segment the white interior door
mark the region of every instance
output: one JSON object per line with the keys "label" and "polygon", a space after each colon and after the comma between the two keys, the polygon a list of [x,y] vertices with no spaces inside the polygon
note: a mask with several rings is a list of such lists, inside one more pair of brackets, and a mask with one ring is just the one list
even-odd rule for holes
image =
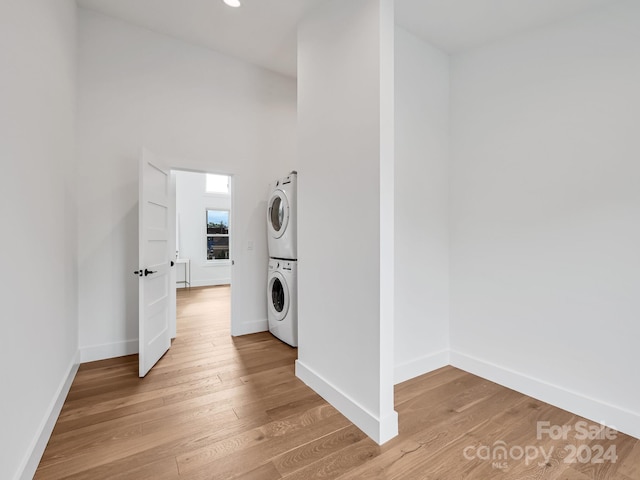
{"label": "white interior door", "polygon": [[171,308],[170,297],[171,287],[170,262],[176,253],[170,254],[170,174],[149,151],[143,149],[140,159],[139,174],[139,268],[137,273],[139,277],[139,376],[143,378],[169,348],[171,339]]}
{"label": "white interior door", "polygon": [[175,172],[170,172],[169,203],[169,240],[170,266],[174,268],[170,268],[170,286],[169,290],[170,300],[170,314],[169,318],[170,338],[175,339],[177,335],[177,292],[175,259],[177,261],[176,252],[177,250],[176,239],[176,179]]}

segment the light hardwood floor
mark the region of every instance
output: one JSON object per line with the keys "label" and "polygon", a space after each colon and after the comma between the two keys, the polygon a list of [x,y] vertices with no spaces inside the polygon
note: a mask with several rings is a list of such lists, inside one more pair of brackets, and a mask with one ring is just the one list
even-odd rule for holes
{"label": "light hardwood floor", "polygon": [[[619,433],[614,440],[577,440],[574,427],[581,418],[449,366],[396,386],[396,408],[400,416],[400,435],[380,448],[293,375],[296,351],[266,333],[236,338],[229,336],[229,287],[180,289],[178,297],[178,336],[170,350],[144,379],[137,378],[137,355],[81,365],[35,477],[39,479],[242,479],[246,480],[377,479],[409,479],[454,480],[463,479],[640,480],[640,441]],[[568,445],[581,446],[581,459],[615,446],[617,461],[565,463]],[[571,427],[566,440],[551,440],[548,435],[536,438],[538,420]],[[503,442],[512,451],[502,463],[484,459],[488,451],[499,453],[497,442]],[[534,460],[518,459],[520,447],[539,456]],[[539,449],[553,454],[544,462]]]}

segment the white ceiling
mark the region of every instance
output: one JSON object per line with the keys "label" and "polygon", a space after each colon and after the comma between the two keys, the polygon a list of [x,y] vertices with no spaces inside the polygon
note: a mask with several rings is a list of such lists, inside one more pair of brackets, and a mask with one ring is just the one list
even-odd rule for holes
{"label": "white ceiling", "polygon": [[[326,0],[243,0],[243,7],[235,9],[228,7],[220,0],[77,0],[78,5],[166,34],[236,57],[289,76],[296,75],[296,25],[305,14]],[[534,29],[595,7],[616,2],[621,0],[396,0],[396,23],[448,53],[454,53],[525,30]]]}
{"label": "white ceiling", "polygon": [[222,0],[77,0],[78,5],[116,17],[161,33],[167,34],[250,62],[290,76],[296,76],[296,26],[300,19],[310,10],[325,0],[242,0],[243,6],[239,8],[232,8],[225,5]]}
{"label": "white ceiling", "polygon": [[614,3],[619,0],[396,0],[396,23],[423,39],[449,53],[455,53],[524,31],[536,29],[587,10]]}

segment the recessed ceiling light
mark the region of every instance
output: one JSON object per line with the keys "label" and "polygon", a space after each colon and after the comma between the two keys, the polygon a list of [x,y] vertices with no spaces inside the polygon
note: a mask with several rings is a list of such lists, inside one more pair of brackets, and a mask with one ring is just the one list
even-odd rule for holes
{"label": "recessed ceiling light", "polygon": [[224,0],[224,3],[229,6],[232,7],[236,8],[241,6],[241,4],[240,0]]}

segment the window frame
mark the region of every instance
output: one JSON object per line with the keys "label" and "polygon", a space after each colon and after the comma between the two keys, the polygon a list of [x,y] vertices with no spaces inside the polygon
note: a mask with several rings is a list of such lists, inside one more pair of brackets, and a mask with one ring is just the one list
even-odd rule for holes
{"label": "window frame", "polygon": [[[227,208],[206,207],[205,210],[204,235],[204,251],[206,264],[211,265],[220,265],[229,264],[231,260],[231,210]],[[226,212],[228,221],[227,230],[228,233],[224,234],[208,234],[208,219],[210,211],[217,212]],[[208,240],[210,237],[215,238],[228,238],[228,251],[229,253],[228,258],[220,259],[212,258],[214,259],[209,259],[208,244]]]}

